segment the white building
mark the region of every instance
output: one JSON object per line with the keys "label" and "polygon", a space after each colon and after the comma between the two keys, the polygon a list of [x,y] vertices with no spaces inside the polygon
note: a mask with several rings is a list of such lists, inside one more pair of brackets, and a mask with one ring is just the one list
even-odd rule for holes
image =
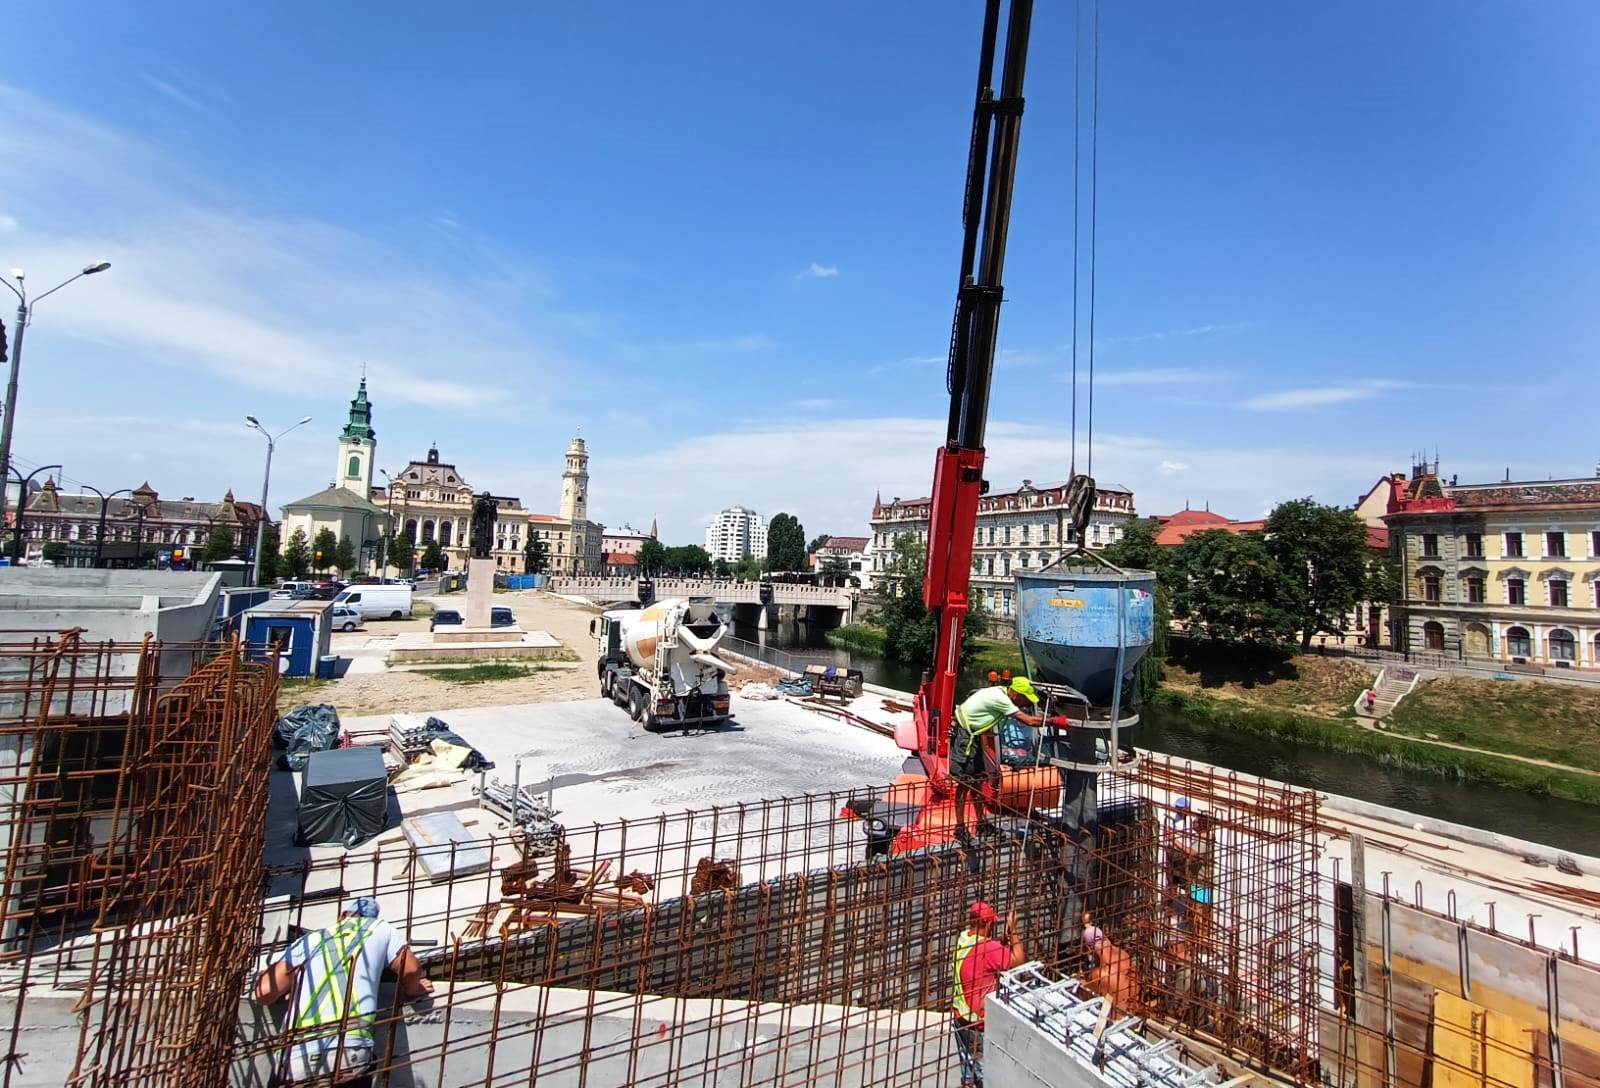
{"label": "white building", "polygon": [[765,557],[767,553],[767,527],[764,519],[754,511],[735,505],[720,512],[707,527],[705,537],[705,549],[712,559],[735,563],[748,556]]}
{"label": "white building", "polygon": [[531,513],[528,517],[530,535],[545,542],[549,573],[562,575],[602,573],[604,568],[604,525],[587,519],[587,500],[589,492],[588,455],[584,439],[575,435],[566,451],[558,515]]}
{"label": "white building", "polygon": [[[1076,546],[1075,534],[1068,522],[1067,483],[1037,485],[1026,479],[1017,490],[988,493],[980,498],[974,545],[972,581],[974,600],[1002,625],[1009,623],[1014,610],[1014,572],[1025,569],[1037,569],[1059,558],[1067,548]],[[880,497],[875,501],[871,519],[872,535],[867,548],[869,577],[876,582],[893,556],[895,539],[911,533],[925,545],[932,500],[928,498],[883,502]],[[1088,547],[1094,551],[1121,539],[1124,524],[1136,518],[1132,491],[1109,484],[1100,484],[1088,529]]]}

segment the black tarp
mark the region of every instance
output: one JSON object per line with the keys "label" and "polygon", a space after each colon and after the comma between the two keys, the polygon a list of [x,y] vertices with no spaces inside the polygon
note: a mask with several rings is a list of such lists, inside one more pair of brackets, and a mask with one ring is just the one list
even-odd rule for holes
{"label": "black tarp", "polygon": [[303,776],[298,813],[298,838],[301,845],[334,845],[355,846],[385,829],[388,811],[388,784],[380,749],[374,746],[360,746],[310,753]]}

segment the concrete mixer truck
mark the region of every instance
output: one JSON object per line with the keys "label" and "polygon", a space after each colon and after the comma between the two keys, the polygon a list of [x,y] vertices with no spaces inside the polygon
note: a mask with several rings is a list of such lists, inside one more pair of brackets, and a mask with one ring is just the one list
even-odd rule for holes
{"label": "concrete mixer truck", "polygon": [[597,639],[600,691],[650,731],[669,724],[719,725],[730,717],[730,694],[724,676],[735,667],[715,652],[726,630],[711,598],[663,599],[642,609],[607,611],[591,622],[591,634]]}

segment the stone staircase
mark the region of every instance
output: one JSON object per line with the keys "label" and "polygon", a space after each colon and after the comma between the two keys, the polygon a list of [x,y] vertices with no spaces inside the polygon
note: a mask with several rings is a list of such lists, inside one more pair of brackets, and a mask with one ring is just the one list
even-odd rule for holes
{"label": "stone staircase", "polygon": [[1363,700],[1358,700],[1357,709],[1359,714],[1376,719],[1383,719],[1390,715],[1403,698],[1411,692],[1417,683],[1418,671],[1412,668],[1390,665],[1381,671],[1372,688],[1375,698],[1373,706],[1368,710]]}

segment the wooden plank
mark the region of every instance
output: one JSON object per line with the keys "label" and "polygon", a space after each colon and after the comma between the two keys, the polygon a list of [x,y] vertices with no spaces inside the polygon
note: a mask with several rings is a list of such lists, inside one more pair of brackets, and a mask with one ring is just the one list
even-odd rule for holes
{"label": "wooden plank", "polygon": [[1534,1071],[1533,1050],[1536,1031],[1534,1026],[1501,1013],[1488,1013],[1486,1021],[1485,1046],[1485,1076],[1490,1085],[1508,1088],[1534,1088]]}
{"label": "wooden plank", "polygon": [[1483,1052],[1485,1032],[1485,1012],[1474,1004],[1445,992],[1434,992],[1432,1003],[1429,1054],[1433,1088],[1484,1088]]}

